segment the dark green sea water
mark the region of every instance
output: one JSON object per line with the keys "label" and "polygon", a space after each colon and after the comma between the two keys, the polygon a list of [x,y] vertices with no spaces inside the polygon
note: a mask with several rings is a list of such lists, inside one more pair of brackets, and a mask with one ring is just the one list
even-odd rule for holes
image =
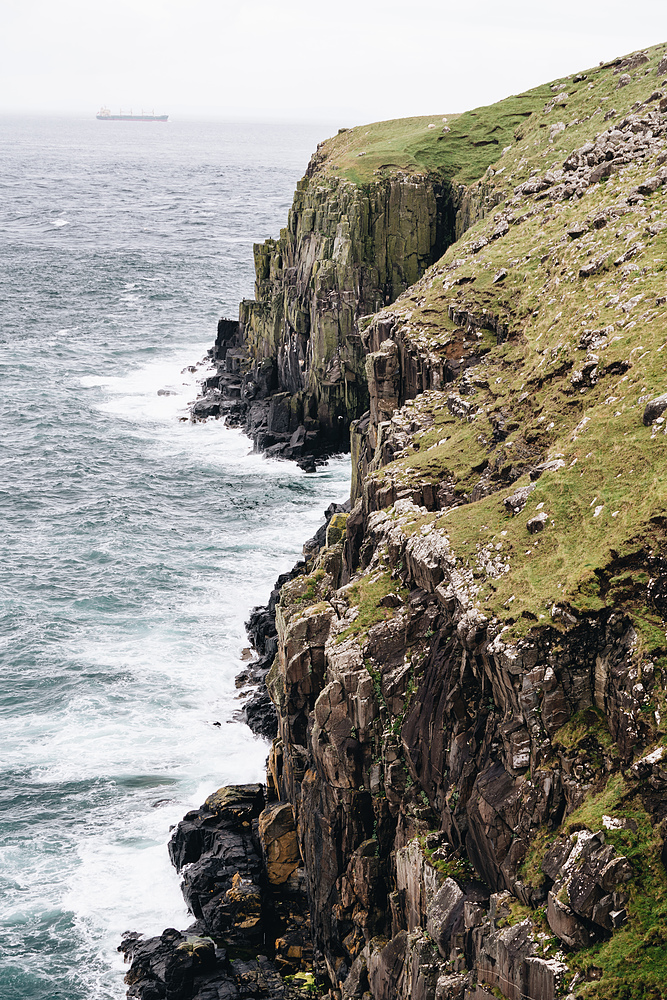
{"label": "dark green sea water", "polygon": [[314,476],[250,455],[248,440],[215,422],[195,426],[179,420],[196,391],[196,376],[183,370],[201,358],[212,342],[219,315],[235,316],[239,298],[253,295],[252,242],[278,234],[310,153],[331,128],[173,122],[166,125],[16,118],[0,120],[0,668],[0,998],[6,1000],[97,1000],[124,996],[123,969],[114,948],[126,928],[152,933],[189,922],[165,848],[171,825],[221,783],[260,779],[268,747],[231,718],[238,704],[233,680],[246,639],[242,625],[250,607],[266,600],[275,577],[293,563],[329,502],[346,498],[350,464],[342,458]]}

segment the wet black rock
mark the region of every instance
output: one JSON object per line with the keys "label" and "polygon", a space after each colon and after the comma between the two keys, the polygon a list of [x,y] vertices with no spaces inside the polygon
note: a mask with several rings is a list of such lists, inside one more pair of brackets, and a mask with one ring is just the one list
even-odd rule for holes
{"label": "wet black rock", "polygon": [[276,710],[265,688],[262,690],[258,690],[246,703],[243,710],[244,721],[255,735],[261,736],[268,740],[273,740],[278,734],[278,718]]}
{"label": "wet black rock", "polygon": [[225,787],[210,795],[199,809],[189,812],[176,827],[169,845],[169,854],[173,865],[179,871],[187,864],[195,862],[206,852],[215,851],[217,839],[221,832],[229,830],[249,830],[253,821],[258,818],[264,807],[264,787],[258,783]]}
{"label": "wet black rock", "polygon": [[129,932],[124,935],[119,950],[131,967],[126,976],[128,986],[127,997],[131,1000],[249,1000],[294,1000],[303,995],[283,981],[274,963],[262,954],[244,959],[230,960],[226,949],[217,947],[211,939],[195,933],[167,929],[159,936],[147,939],[138,934]]}
{"label": "wet black rock", "polygon": [[194,421],[206,420],[210,417],[219,417],[221,412],[222,396],[218,389],[211,389],[193,403],[191,409],[191,419]]}
{"label": "wet black rock", "polygon": [[[282,980],[275,964],[266,956],[275,949],[275,938],[283,926],[276,922],[277,890],[267,880],[258,834],[258,819],[265,806],[264,785],[251,784],[221,788],[206,799],[202,807],[187,814],[174,830],[169,847],[171,861],[183,877],[182,892],[195,922],[183,932],[169,927],[161,935],[146,939],[134,932],[125,933],[118,949],[130,965],[126,978],[129,999],[146,1000],[242,1000],[247,997],[283,1000],[301,995]],[[230,948],[245,958],[231,958]],[[305,910],[299,918],[305,926]],[[291,910],[296,904],[290,899]]]}
{"label": "wet black rock", "polygon": [[128,998],[136,997],[142,1000],[190,1000],[195,994],[195,978],[213,968],[216,963],[215,947],[212,941],[198,936],[182,933],[169,927],[159,936],[144,940],[140,934],[126,932],[118,949],[132,966],[126,977]]}

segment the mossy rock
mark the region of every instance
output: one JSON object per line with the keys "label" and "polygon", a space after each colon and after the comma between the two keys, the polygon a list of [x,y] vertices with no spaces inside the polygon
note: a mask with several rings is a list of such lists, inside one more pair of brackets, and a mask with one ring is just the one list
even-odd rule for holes
{"label": "mossy rock", "polygon": [[204,808],[217,815],[242,820],[251,820],[258,817],[264,807],[264,787],[260,784],[237,785],[223,786],[206,798]]}
{"label": "mossy rock", "polygon": [[336,545],[344,538],[347,521],[349,515],[346,513],[338,513],[333,515],[327,528],[326,537],[326,546],[329,547]]}

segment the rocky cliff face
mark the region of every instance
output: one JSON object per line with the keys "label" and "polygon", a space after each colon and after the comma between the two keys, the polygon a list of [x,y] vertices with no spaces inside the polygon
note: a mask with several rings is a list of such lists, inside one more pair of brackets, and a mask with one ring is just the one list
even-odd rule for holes
{"label": "rocky cliff face", "polygon": [[244,423],[259,450],[286,457],[348,447],[350,422],[368,408],[368,391],[365,375],[365,349],[359,330],[359,318],[374,313],[415,282],[444,251],[454,237],[450,187],[434,178],[401,176],[361,186],[340,178],[320,176],[316,155],[296,192],[288,222],[279,239],[255,246],[256,299],[241,302],[239,327],[223,327],[214,354],[221,370],[208,387],[214,393],[198,403],[197,415],[208,416],[221,402],[220,389],[234,400],[226,412]]}
{"label": "rocky cliff face", "polygon": [[[623,852],[626,842],[639,849],[638,822],[646,826],[651,796],[645,781],[621,777],[636,748],[644,694],[636,698],[636,635],[628,618],[609,611],[565,631],[550,627],[515,643],[503,642],[503,626],[475,607],[473,573],[460,568],[444,531],[414,529],[428,512],[406,497],[385,510],[368,511],[361,502],[347,521],[345,539],[326,549],[312,575],[283,587],[278,620],[280,650],[267,684],[280,713],[280,732],[270,758],[271,787],[292,804],[309,886],[316,945],[325,956],[329,975],[346,996],[419,996],[459,997],[478,979],[509,996],[538,998],[558,995],[561,982],[573,978],[561,948],[588,948],[627,923],[631,894],[626,883],[639,875]],[[487,561],[491,572],[502,571],[502,559]]]}
{"label": "rocky cliff face", "polygon": [[635,995],[661,996],[656,923],[647,913],[663,912],[666,882],[662,857],[666,808],[662,767],[664,627],[660,602],[664,489],[649,487],[662,463],[660,416],[665,370],[658,360],[664,336],[663,162],[667,124],[655,78],[662,51],[639,54],[552,87],[550,99],[516,131],[516,146],[458,199],[464,217],[456,244],[390,307],[363,324],[370,411],[352,426],[354,506],[341,539],[321,554],[308,575],[283,587],[278,618],[279,649],[268,683],[281,723],[270,761],[271,784],[294,811],[310,892],[315,942],[343,996],[485,997],[620,996],[629,981],[624,962],[632,955]]}
{"label": "rocky cliff face", "polygon": [[290,393],[294,424],[303,423],[308,431],[316,426],[337,439],[348,436],[350,419],[361,415],[369,403],[364,370],[365,353],[358,326],[359,317],[375,312],[415,282],[451,242],[451,208],[448,188],[429,178],[399,177],[362,187],[345,180],[319,177],[316,156],[297,190],[286,228],[278,240],[255,246],[256,286],[255,300],[242,302],[240,309],[240,333],[252,363],[275,362],[277,389]]}
{"label": "rocky cliff face", "polygon": [[[241,302],[238,323],[221,320],[213,355],[218,371],[204,382],[204,395],[192,408],[193,419],[224,415],[228,423],[243,426],[258,450],[274,457],[304,460],[309,468],[313,457],[349,447],[349,424],[368,408],[369,398],[365,364],[368,347],[362,332],[370,316],[414,284],[468,226],[492,208],[497,192],[470,188],[459,179],[482,175],[490,154],[482,152],[459,163],[478,124],[463,115],[453,126],[459,132],[450,138],[451,126],[415,119],[352,130],[342,129],[336,138],[321,143],[296,191],[287,226],[278,238],[255,246],[255,299]],[[502,102],[493,131],[507,137],[536,102],[536,94]],[[501,141],[495,137],[490,143],[475,134],[474,145],[483,151]]]}
{"label": "rocky cliff face", "polygon": [[[352,423],[353,509],[332,515],[322,549],[307,551],[302,571],[284,584],[275,607],[276,655],[266,681],[280,727],[269,757],[266,798],[293,839],[272,851],[278,866],[285,851],[306,894],[317,984],[338,1000],[446,1000],[663,997],[667,973],[664,926],[667,915],[666,545],[665,420],[667,405],[667,204],[667,59],[661,46],[543,87],[477,179],[457,187],[458,241],[388,306],[374,313],[370,297],[356,312],[356,374],[363,358],[369,409]],[[298,247],[318,249],[326,274],[337,237],[301,224],[302,206],[278,244],[259,268],[261,292],[243,319],[254,352],[276,361],[291,392],[318,395],[310,338],[325,346],[344,286],[321,299],[318,258],[309,270],[310,303],[328,303],[309,314],[308,336],[300,343],[297,328]],[[364,198],[335,183],[326,189],[361,234]],[[377,264],[366,286],[376,297],[391,271]],[[303,351],[302,375],[285,363],[291,350]],[[281,956],[280,934],[270,932],[263,946]],[[478,109],[490,140],[494,135],[491,109]]]}

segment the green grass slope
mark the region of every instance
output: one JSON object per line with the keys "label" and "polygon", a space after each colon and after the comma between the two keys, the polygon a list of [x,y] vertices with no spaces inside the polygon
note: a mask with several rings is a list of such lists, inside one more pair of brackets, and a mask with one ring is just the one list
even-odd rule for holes
{"label": "green grass slope", "polygon": [[[393,173],[432,174],[457,183],[469,184],[483,175],[487,168],[498,160],[506,147],[521,140],[529,119],[534,125],[544,106],[554,98],[560,99],[550,117],[555,121],[563,117],[570,123],[578,119],[567,139],[587,134],[586,122],[593,111],[608,111],[615,103],[618,110],[629,109],[638,97],[644,98],[645,63],[619,99],[615,100],[619,76],[616,64],[612,62],[540,86],[493,104],[458,114],[437,113],[433,115],[386,121],[344,129],[321,145],[317,172],[323,175],[338,176],[360,184],[368,183]],[[653,70],[664,49],[662,45],[649,50]],[[555,149],[564,148],[566,143],[558,142]]]}
{"label": "green grass slope", "polygon": [[[638,636],[631,655],[638,690],[653,690],[642,705],[636,754],[667,743],[667,418],[645,424],[645,404],[667,390],[667,46],[663,45],[442,122],[442,116],[380,123],[343,132],[321,146],[315,172],[364,184],[398,172],[435,175],[455,185],[472,226],[417,283],[363,327],[392,324],[406,372],[449,371],[452,379],[405,402],[381,436],[401,449],[384,465],[380,448],[373,463],[367,497],[425,496],[446,487],[449,505],[431,512],[422,507],[401,531],[427,533],[431,525],[445,533],[478,611],[500,624],[505,642],[529,639],[545,627],[565,634],[576,624],[612,610],[630,617]],[[528,884],[540,881],[543,853],[558,835],[605,827],[607,840],[632,862],[627,924],[588,948],[565,954],[554,938],[549,953],[565,959],[570,971],[563,986],[586,1000],[655,1000],[667,996],[667,877],[661,854],[667,830],[661,805],[666,793],[622,765],[602,711],[589,707],[554,734],[546,768],[556,767],[561,750],[589,772],[590,793],[555,829],[538,831],[520,874]],[[367,578],[360,572],[348,592],[361,611],[347,638],[392,614],[382,600],[397,586],[386,567],[371,563]],[[525,507],[516,514],[504,501],[522,487],[531,487]],[[527,915],[550,936],[543,912],[517,907],[517,920]],[[536,516],[544,522],[538,532],[528,527]]]}
{"label": "green grass slope", "polygon": [[[424,427],[405,454],[375,475],[401,482],[453,478],[461,499],[474,502],[427,517],[446,529],[462,562],[476,568],[482,551],[492,547],[506,555],[510,570],[496,580],[479,574],[479,602],[486,614],[504,619],[517,637],[551,616],[554,605],[568,605],[576,615],[611,604],[633,612],[650,648],[665,646],[664,622],[649,600],[647,584],[665,544],[667,521],[667,437],[661,424],[646,427],[642,420],[645,402],[667,390],[667,185],[642,196],[636,188],[660,170],[659,151],[667,142],[656,133],[650,154],[632,160],[576,197],[559,200],[549,188],[530,194],[514,192],[532,176],[561,168],[570,153],[633,115],[638,136],[648,131],[641,116],[658,109],[657,101],[637,107],[657,90],[656,69],[666,47],[658,45],[621,88],[619,67],[601,66],[571,89],[566,103],[551,106],[554,95],[521,124],[500,168],[489,167],[478,185],[497,207],[467,232],[427,274],[389,309],[413,352],[442,358],[455,356],[472,366],[463,391],[476,416],[470,423],[451,415],[445,393],[430,393],[416,401]],[[549,459],[561,466],[538,480],[523,512],[514,517],[502,501],[513,489],[530,483],[528,470]],[[482,328],[468,334],[450,312],[476,315]],[[544,531],[531,536],[525,523],[543,510],[548,518]],[[484,311],[507,329],[505,340],[484,327]],[[596,273],[584,274],[593,261]]]}

